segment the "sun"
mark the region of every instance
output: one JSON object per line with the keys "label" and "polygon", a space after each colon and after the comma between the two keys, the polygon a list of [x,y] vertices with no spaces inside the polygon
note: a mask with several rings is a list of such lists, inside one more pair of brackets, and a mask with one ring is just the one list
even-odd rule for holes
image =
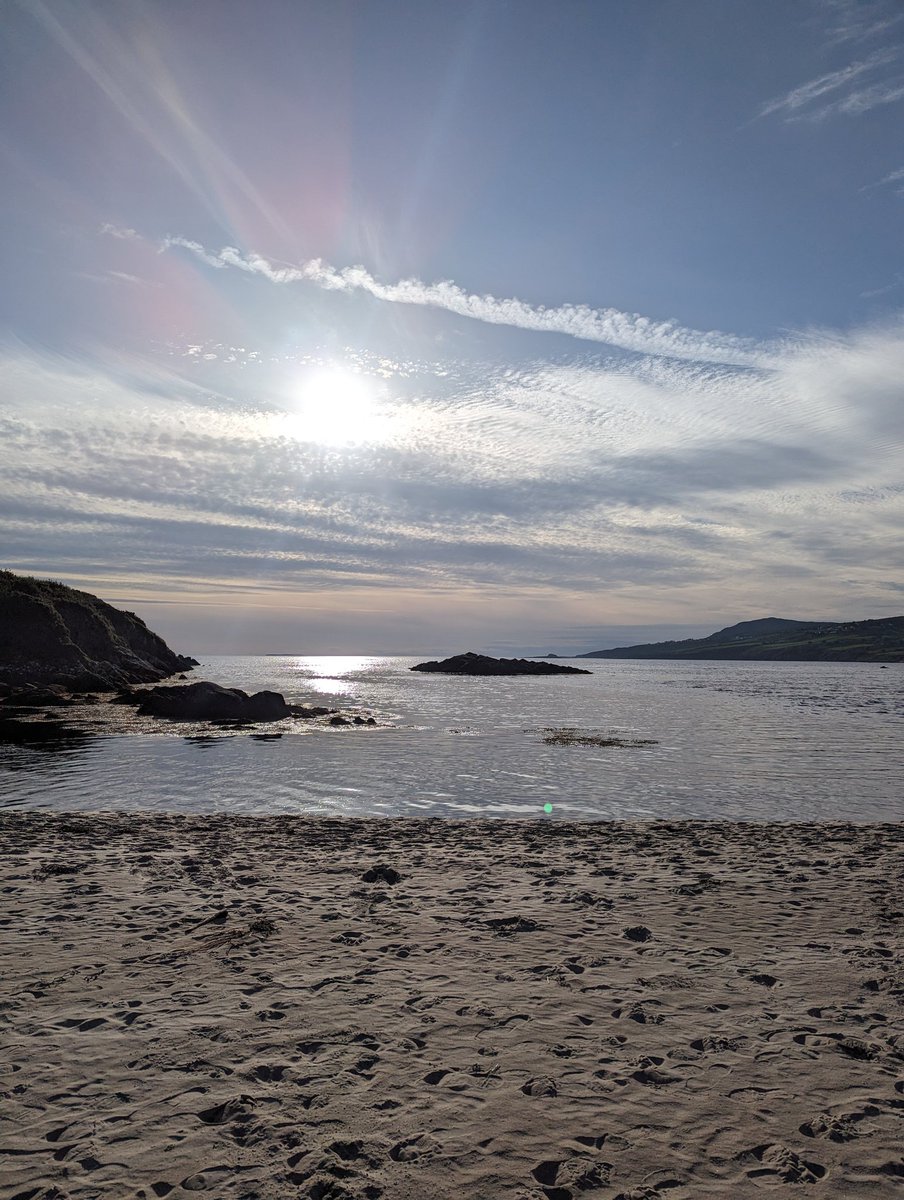
{"label": "sun", "polygon": [[356,445],[380,439],[385,421],[376,382],[345,367],[328,365],[305,375],[299,383],[291,407],[291,422],[293,434],[298,440],[332,446]]}

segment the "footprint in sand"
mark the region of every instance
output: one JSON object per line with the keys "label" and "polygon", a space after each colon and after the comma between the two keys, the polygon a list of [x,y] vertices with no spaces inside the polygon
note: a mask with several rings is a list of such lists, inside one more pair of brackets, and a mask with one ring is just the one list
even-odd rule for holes
{"label": "footprint in sand", "polygon": [[69,1018],[58,1023],[58,1027],[63,1028],[76,1028],[81,1032],[87,1032],[95,1029],[107,1023],[106,1018],[94,1018],[90,1019],[74,1018]]}
{"label": "footprint in sand", "polygon": [[367,1158],[362,1141],[355,1140],[338,1140],[326,1146],[326,1151],[343,1161],[353,1161]]}
{"label": "footprint in sand", "polygon": [[429,997],[424,995],[419,994],[410,997],[404,1001],[404,1007],[408,1008],[414,1011],[420,1011],[434,1007],[444,1002],[447,998],[438,996]]}
{"label": "footprint in sand", "polygon": [[350,946],[357,946],[363,941],[365,935],[356,930],[348,930],[330,939],[334,943]]}
{"label": "footprint in sand", "polygon": [[860,1134],[856,1126],[853,1114],[848,1116],[835,1116],[824,1113],[814,1117],[800,1125],[799,1129],[805,1136],[813,1138],[821,1137],[838,1143],[856,1139]]}
{"label": "footprint in sand", "polygon": [[642,1084],[649,1087],[660,1088],[684,1082],[683,1077],[673,1073],[660,1070],[655,1067],[647,1067],[632,1073],[632,1078]]}
{"label": "footprint in sand", "polygon": [[870,1061],[876,1059],[882,1051],[880,1047],[872,1043],[868,1043],[859,1038],[849,1037],[843,1037],[837,1043],[838,1050],[850,1058],[862,1061]]}
{"label": "footprint in sand", "polygon": [[[323,1157],[316,1163],[288,1175],[289,1182],[307,1186],[305,1194],[314,1200],[359,1200],[360,1196],[373,1200],[382,1194],[382,1188],[367,1182],[362,1193],[357,1187],[350,1191],[343,1181],[352,1181],[361,1169],[379,1167],[379,1162],[367,1149],[363,1141],[355,1140],[332,1141],[322,1149]],[[292,1155],[288,1165],[298,1164],[300,1159],[306,1157],[304,1153]]]}
{"label": "footprint in sand", "polygon": [[792,1150],[779,1144],[772,1143],[756,1147],[746,1153],[763,1165],[747,1170],[747,1176],[757,1184],[768,1186],[778,1186],[786,1184],[815,1184],[824,1178],[827,1172],[825,1167],[818,1163],[804,1160]]}
{"label": "footprint in sand", "polygon": [[531,1171],[533,1178],[541,1185],[548,1200],[570,1200],[578,1193],[594,1191],[608,1185],[613,1165],[607,1162],[595,1162],[586,1158],[570,1158],[563,1160],[547,1160],[540,1163]]}
{"label": "footprint in sand", "polygon": [[247,1110],[255,1105],[254,1097],[243,1094],[222,1103],[197,1113],[198,1119],[207,1125],[217,1125],[224,1124],[238,1117],[247,1115]]}
{"label": "footprint in sand", "polygon": [[662,1200],[661,1193],[650,1187],[641,1186],[637,1188],[633,1188],[626,1192],[619,1193],[614,1200]]}
{"label": "footprint in sand", "polygon": [[683,1181],[669,1178],[656,1183],[651,1186],[641,1185],[628,1191],[619,1193],[614,1200],[663,1200],[668,1190],[684,1186]]}
{"label": "footprint in sand", "polygon": [[884,1177],[889,1177],[899,1179],[904,1179],[904,1159],[898,1159],[881,1165],[877,1168],[877,1172]]}
{"label": "footprint in sand", "polygon": [[570,903],[582,907],[596,907],[606,911],[613,909],[613,902],[608,897],[586,891],[581,891],[560,897],[559,903]]}
{"label": "footprint in sand", "polygon": [[373,1079],[374,1075],[373,1069],[380,1061],[379,1055],[366,1055],[359,1058],[348,1070],[350,1074],[355,1075],[367,1080]]}
{"label": "footprint in sand", "polygon": [[536,1097],[554,1097],[558,1095],[557,1087],[554,1081],[547,1077],[537,1077],[529,1080],[521,1086],[520,1091],[527,1096]]}
{"label": "footprint in sand", "polygon": [[212,1167],[205,1168],[200,1172],[196,1172],[182,1180],[180,1186],[183,1190],[191,1192],[216,1190],[217,1185],[227,1182],[228,1178],[232,1173],[232,1169],[224,1165],[217,1165]]}
{"label": "footprint in sand", "polygon": [[423,1081],[429,1085],[434,1086],[441,1082],[445,1077],[451,1073],[448,1069],[437,1069],[425,1075]]}
{"label": "footprint in sand", "polygon": [[265,1010],[261,1010],[256,1013],[257,1020],[262,1021],[277,1021],[285,1019],[287,1014],[283,1011],[275,1008]]}
{"label": "footprint in sand", "polygon": [[739,1049],[744,1038],[736,1038],[721,1036],[707,1036],[695,1040],[690,1044],[692,1049],[701,1053],[735,1051]]}
{"label": "footprint in sand", "polygon": [[252,1072],[253,1078],[261,1082],[276,1082],[281,1081],[286,1069],[284,1066],[275,1066],[262,1064],[254,1068]]}
{"label": "footprint in sand", "polygon": [[392,1160],[398,1162],[410,1162],[435,1156],[441,1149],[440,1144],[429,1133],[419,1133],[399,1142],[390,1149],[389,1155]]}
{"label": "footprint in sand", "polygon": [[655,1011],[655,1006],[659,1006],[659,1001],[649,1000],[644,1004],[637,1002],[627,1009],[619,1008],[612,1011],[612,1017],[618,1019],[624,1016],[640,1024],[660,1024],[664,1023],[664,1017]]}

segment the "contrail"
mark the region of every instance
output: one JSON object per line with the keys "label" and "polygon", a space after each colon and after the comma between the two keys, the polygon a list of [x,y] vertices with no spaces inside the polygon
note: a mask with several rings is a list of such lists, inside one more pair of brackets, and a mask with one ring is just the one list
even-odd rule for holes
{"label": "contrail", "polygon": [[567,304],[552,308],[532,305],[518,299],[471,294],[450,280],[428,284],[416,279],[406,279],[393,283],[382,283],[362,266],[337,268],[317,258],[296,266],[276,266],[258,254],[245,254],[231,246],[213,254],[199,243],[175,235],[162,240],[161,251],[177,246],[189,251],[206,264],[216,269],[232,268],[259,275],[279,285],[308,282],[327,290],[350,292],[363,291],[384,302],[432,307],[479,321],[535,331],[550,332],[601,343],[643,354],[745,367],[768,368],[770,355],[764,345],[754,340],[714,331],[706,332],[685,328],[673,321],[658,321],[610,308],[596,309],[580,304]]}

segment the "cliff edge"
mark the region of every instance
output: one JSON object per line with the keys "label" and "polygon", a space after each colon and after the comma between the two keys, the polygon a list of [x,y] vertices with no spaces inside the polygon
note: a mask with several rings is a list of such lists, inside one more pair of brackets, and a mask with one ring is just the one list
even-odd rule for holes
{"label": "cliff edge", "polygon": [[59,684],[71,691],[109,691],[134,683],[153,682],[198,665],[195,659],[175,653],[133,613],[116,609],[92,595],[52,581],[33,579],[0,569],[0,684],[14,686]]}

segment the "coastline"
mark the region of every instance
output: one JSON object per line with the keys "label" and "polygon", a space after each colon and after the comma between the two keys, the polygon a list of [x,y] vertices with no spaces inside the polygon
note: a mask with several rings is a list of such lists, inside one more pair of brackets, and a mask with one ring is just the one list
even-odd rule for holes
{"label": "coastline", "polygon": [[500,1197],[535,1200],[751,1196],[801,1182],[828,1196],[892,1196],[904,1175],[900,1149],[904,1088],[902,889],[904,824],[650,823],[46,813],[0,813],[5,908],[0,919],[0,1036],[8,1069],[0,1100],[6,1148],[0,1195],[69,1199],[206,1194],[238,1200]]}

